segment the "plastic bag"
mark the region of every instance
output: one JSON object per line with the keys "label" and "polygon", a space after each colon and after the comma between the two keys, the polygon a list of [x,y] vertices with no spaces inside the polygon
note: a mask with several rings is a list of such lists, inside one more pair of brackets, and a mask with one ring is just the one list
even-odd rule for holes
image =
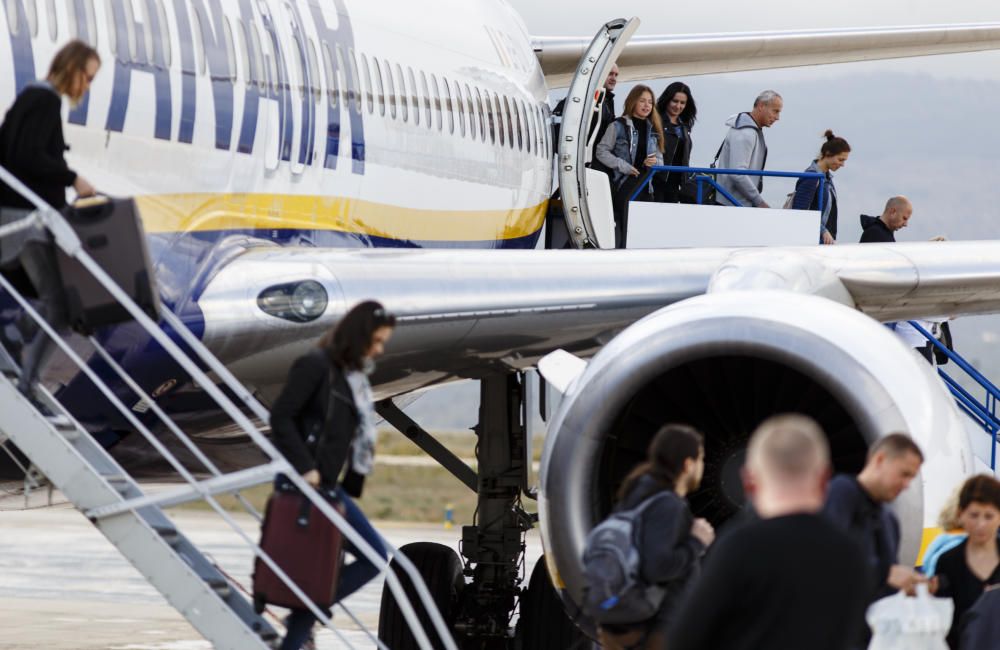
{"label": "plastic bag", "polygon": [[866,619],[874,634],[867,650],[948,650],[946,637],[951,625],[955,605],[951,599],[934,597],[930,595],[925,584],[918,584],[916,597],[908,597],[902,592],[876,601],[867,610]]}

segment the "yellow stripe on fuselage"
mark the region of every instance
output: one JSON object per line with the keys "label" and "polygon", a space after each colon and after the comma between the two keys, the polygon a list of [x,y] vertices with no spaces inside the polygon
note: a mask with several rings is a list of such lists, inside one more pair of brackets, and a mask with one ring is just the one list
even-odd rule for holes
{"label": "yellow stripe on fuselage", "polygon": [[152,233],[286,229],[301,230],[327,230],[399,240],[422,241],[482,241],[515,239],[532,235],[542,228],[548,201],[527,208],[504,210],[472,210],[466,211],[418,209],[340,197],[264,194],[225,194],[193,193],[137,196],[146,232]]}

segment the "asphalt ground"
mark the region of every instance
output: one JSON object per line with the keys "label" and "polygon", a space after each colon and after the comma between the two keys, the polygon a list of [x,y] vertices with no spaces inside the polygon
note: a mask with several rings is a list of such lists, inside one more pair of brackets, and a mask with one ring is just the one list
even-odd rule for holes
{"label": "asphalt ground", "polygon": [[[81,514],[67,505],[32,510],[0,512],[0,650],[203,650],[211,647]],[[182,511],[170,513],[178,527],[240,584],[249,588],[252,554],[225,522],[209,513]],[[376,526],[394,547],[417,541],[432,541],[458,548],[459,528],[447,530],[442,526],[376,522]],[[347,606],[372,632],[376,630],[383,580],[376,580],[347,600]],[[340,611],[335,613],[335,623],[354,648],[372,648],[376,645]],[[532,531],[527,540],[526,576],[542,552],[538,534]],[[317,646],[322,650],[350,647],[325,628],[318,633]],[[250,516],[240,516],[237,521],[256,538],[256,529]]]}

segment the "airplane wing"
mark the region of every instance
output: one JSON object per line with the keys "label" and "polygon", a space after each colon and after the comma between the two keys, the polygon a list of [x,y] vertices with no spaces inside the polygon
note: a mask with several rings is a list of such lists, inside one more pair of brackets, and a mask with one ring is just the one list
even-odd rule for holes
{"label": "airplane wing", "polygon": [[[795,268],[819,268],[838,279],[857,308],[882,321],[928,316],[1000,312],[1000,241],[848,245],[761,249],[573,250],[529,251],[429,250],[258,249],[247,252],[222,269],[197,300],[205,320],[204,341],[237,376],[267,401],[281,387],[292,360],[302,353],[355,302],[376,297],[398,316],[401,321],[373,380],[380,398],[401,394],[452,379],[481,377],[496,371],[531,367],[543,356],[559,347],[587,357],[633,322],[659,308],[707,292],[718,270],[739,262],[761,278]],[[310,280],[321,283],[330,299],[323,316],[305,324],[264,313],[257,299],[267,288]]]}
{"label": "airplane wing", "polygon": [[[872,28],[686,35],[636,36],[631,39],[618,59],[621,81],[684,76],[940,54],[982,51],[1000,47],[1000,23],[978,23],[973,24]],[[534,48],[550,88],[567,87],[580,61],[581,55],[593,38],[589,37],[533,37]]]}

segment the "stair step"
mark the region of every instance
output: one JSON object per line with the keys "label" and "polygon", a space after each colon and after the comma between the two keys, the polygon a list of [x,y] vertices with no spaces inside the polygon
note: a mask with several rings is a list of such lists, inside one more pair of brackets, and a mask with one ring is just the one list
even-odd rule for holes
{"label": "stair step", "polygon": [[172,526],[166,525],[153,525],[153,529],[172,547],[177,545],[181,538],[178,530]]}

